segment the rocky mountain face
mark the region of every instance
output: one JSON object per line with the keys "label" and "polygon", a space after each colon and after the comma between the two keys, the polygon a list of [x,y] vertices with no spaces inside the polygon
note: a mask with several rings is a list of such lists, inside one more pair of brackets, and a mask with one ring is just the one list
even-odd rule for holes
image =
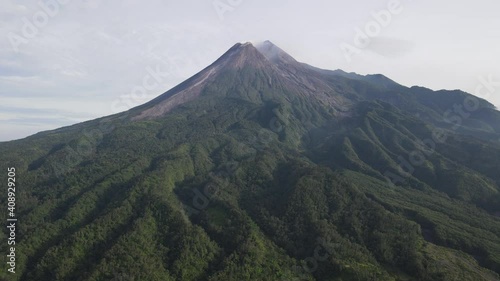
{"label": "rocky mountain face", "polygon": [[[181,84],[143,105],[122,113],[52,131],[42,132],[22,140],[0,143],[3,170],[14,167],[16,171],[16,275],[2,270],[0,278],[8,280],[351,280],[500,280],[500,114],[490,103],[461,91],[434,91],[420,87],[404,87],[382,75],[363,75],[321,69],[299,62],[271,42],[236,44],[212,64]],[[7,243],[0,243],[0,250],[6,254],[11,248]],[[8,198],[2,195],[0,202],[7,207]],[[1,240],[7,241],[9,233],[1,232]],[[2,172],[0,180],[6,183],[8,174]],[[10,258],[3,254],[3,265]]]}

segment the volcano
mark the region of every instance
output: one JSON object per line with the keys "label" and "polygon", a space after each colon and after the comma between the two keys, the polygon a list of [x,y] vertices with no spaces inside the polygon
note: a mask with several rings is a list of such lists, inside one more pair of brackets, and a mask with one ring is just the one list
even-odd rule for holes
{"label": "volcano", "polygon": [[[434,91],[421,87],[406,87],[380,74],[368,75],[321,69],[298,61],[269,41],[257,44],[237,43],[213,63],[192,77],[147,103],[124,112],[52,131],[42,132],[21,140],[0,143],[3,171],[15,169],[15,217],[17,221],[14,246],[7,243],[10,233],[2,232],[1,252],[8,253],[15,247],[15,275],[5,270],[0,273],[2,280],[322,280],[500,280],[500,114],[489,102],[459,90]],[[0,174],[1,182],[8,183],[9,173]],[[6,268],[11,258],[5,254],[2,261]],[[12,200],[2,196],[1,202],[5,207]]]}

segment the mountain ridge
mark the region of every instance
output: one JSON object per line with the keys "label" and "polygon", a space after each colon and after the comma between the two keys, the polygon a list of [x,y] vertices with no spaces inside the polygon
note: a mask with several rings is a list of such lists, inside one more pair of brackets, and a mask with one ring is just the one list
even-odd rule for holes
{"label": "mountain ridge", "polygon": [[[434,91],[420,87],[405,87],[380,74],[367,75],[365,76],[353,73],[347,73],[341,70],[324,70],[297,61],[291,56],[270,41],[265,41],[254,46],[251,42],[237,43],[212,64],[171,90],[147,103],[145,106],[160,102],[165,103],[158,108],[143,111],[138,116],[134,116],[132,120],[138,120],[149,117],[158,117],[176,107],[199,96],[203,88],[202,83],[209,83],[214,80],[220,69],[233,69],[237,71],[246,66],[262,70],[266,73],[278,72],[280,83],[287,85],[293,84],[289,90],[300,92],[311,97],[322,99],[327,104],[338,111],[346,111],[353,103],[353,97],[347,97],[343,95],[329,83],[325,83],[323,79],[318,79],[318,72],[326,76],[327,80],[345,78],[351,80],[365,82],[370,85],[382,86],[381,90],[386,91],[406,92],[417,96],[420,93],[452,93],[456,91]],[[481,106],[494,109],[493,105],[487,101],[480,98],[474,97],[480,102]],[[388,101],[392,100],[394,96],[386,97],[377,96],[373,98],[380,98]],[[173,95],[178,96],[170,101],[163,101]],[[361,99],[368,99],[372,98],[365,95]],[[354,98],[355,103],[361,98]],[[465,95],[471,94],[459,91]]]}
{"label": "mountain ridge", "polygon": [[[57,280],[119,280],[127,277],[137,280],[271,280],[354,280],[407,281],[500,280],[500,218],[494,215],[500,212],[500,113],[491,109],[485,100],[459,126],[445,121],[443,116],[471,95],[458,91],[436,92],[421,88],[406,88],[383,76],[362,76],[318,69],[296,61],[270,42],[264,42],[260,50],[251,44],[236,44],[207,68],[150,102],[122,113],[35,135],[22,140],[0,143],[3,168],[16,167],[16,211],[20,222],[16,243],[16,276],[0,272],[0,279],[49,281]],[[8,252],[7,243],[0,243],[0,252]],[[0,181],[7,182],[7,173],[0,173]],[[8,199],[1,195],[0,204],[8,205]],[[0,239],[8,240],[7,234],[0,231]]]}
{"label": "mountain ridge", "polygon": [[[408,89],[414,93],[441,93],[445,94],[457,92],[457,91],[467,95],[471,94],[458,90],[453,91],[447,90],[436,91],[420,86],[413,86],[409,87],[403,86],[381,74],[376,74],[362,75],[352,72],[348,73],[340,69],[334,70],[328,70],[319,68],[303,63],[298,62],[291,56],[270,41],[268,40],[256,44],[257,48],[251,42],[241,43],[237,43],[234,45],[213,63],[202,70],[185,81],[175,86],[171,89],[148,102],[130,109],[124,112],[97,118],[93,120],[86,121],[81,123],[91,123],[97,120],[112,118],[129,118],[132,120],[138,120],[159,117],[173,109],[173,108],[196,98],[200,93],[199,87],[194,89],[194,93],[189,94],[183,99],[173,100],[169,102],[164,101],[179,92],[186,90],[186,87],[192,86],[204,79],[208,79],[216,72],[213,68],[218,64],[226,57],[238,50],[242,46],[251,47],[266,57],[263,53],[270,50],[274,54],[269,54],[267,59],[272,62],[274,59],[273,65],[282,65],[286,62],[291,62],[303,70],[306,69],[311,70],[315,74],[320,73],[330,77],[343,77],[355,81],[362,81],[370,84],[374,84],[374,79],[383,80],[383,90],[391,90]],[[353,103],[343,98],[339,106],[332,105],[340,112],[348,110]],[[482,106],[498,111],[494,105],[484,99],[474,96]],[[158,110],[150,109],[146,109],[157,103],[164,103]],[[44,131],[33,135],[42,133],[61,130],[59,129]],[[279,53],[278,60],[271,57]],[[63,128],[69,128],[79,124],[64,126]]]}

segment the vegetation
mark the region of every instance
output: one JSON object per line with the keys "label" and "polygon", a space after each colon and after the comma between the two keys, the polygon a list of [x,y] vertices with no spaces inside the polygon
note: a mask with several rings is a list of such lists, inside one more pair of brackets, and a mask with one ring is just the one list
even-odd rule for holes
{"label": "vegetation", "polygon": [[[462,96],[435,93],[435,97],[421,89],[406,89],[399,103],[386,101],[383,93],[393,91],[386,82],[382,88],[368,80],[329,74],[327,82],[344,88],[342,93],[374,96],[358,102],[342,114],[319,100],[299,94],[278,83],[269,84],[267,74],[248,66],[237,74],[229,70],[203,91],[200,97],[182,105],[163,117],[152,120],[131,121],[128,115],[118,115],[32,136],[26,139],[0,144],[3,169],[16,166],[18,185],[17,195],[19,226],[16,246],[18,255],[15,275],[1,271],[0,277],[6,280],[385,280],[500,280],[500,247],[499,188],[500,144],[491,137],[500,137],[497,121],[500,115],[483,108],[459,130],[454,130],[439,120],[446,108]],[[429,151],[422,146],[422,140],[431,139],[435,128],[445,129],[449,137]],[[401,158],[410,159],[415,151],[425,156],[401,172]],[[398,180],[388,183],[387,172],[391,172]],[[0,252],[7,253],[7,243],[0,243]],[[424,91],[429,99],[419,100],[419,91]],[[6,206],[6,198],[2,195],[0,204]],[[2,231],[0,239],[6,242],[6,233]],[[1,173],[0,180],[6,182],[6,173]]]}

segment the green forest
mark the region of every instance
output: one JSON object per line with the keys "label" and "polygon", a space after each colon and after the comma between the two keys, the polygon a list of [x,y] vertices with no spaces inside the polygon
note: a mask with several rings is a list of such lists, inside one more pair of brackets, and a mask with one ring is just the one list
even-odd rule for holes
{"label": "green forest", "polygon": [[[16,167],[16,197],[18,222],[16,248],[16,274],[7,272],[7,242],[0,243],[4,270],[0,272],[0,280],[162,280],[274,280],[278,281],[419,280],[500,280],[500,113],[485,103],[457,128],[442,120],[443,113],[456,102],[461,102],[467,94],[459,91],[433,92],[423,88],[408,88],[372,77],[325,71],[316,73],[332,90],[323,94],[350,100],[345,109],[334,108],[323,99],[313,98],[276,75],[250,65],[237,70],[228,69],[218,74],[216,81],[207,84],[196,99],[180,105],[160,118],[132,119],[142,108],[52,131],[43,132],[21,140],[0,143],[1,167],[0,182],[7,183],[7,167]],[[446,136],[445,141],[423,142],[435,139],[436,129]],[[0,199],[1,206],[8,206],[4,191]],[[7,241],[7,231],[4,227],[0,240]]]}

